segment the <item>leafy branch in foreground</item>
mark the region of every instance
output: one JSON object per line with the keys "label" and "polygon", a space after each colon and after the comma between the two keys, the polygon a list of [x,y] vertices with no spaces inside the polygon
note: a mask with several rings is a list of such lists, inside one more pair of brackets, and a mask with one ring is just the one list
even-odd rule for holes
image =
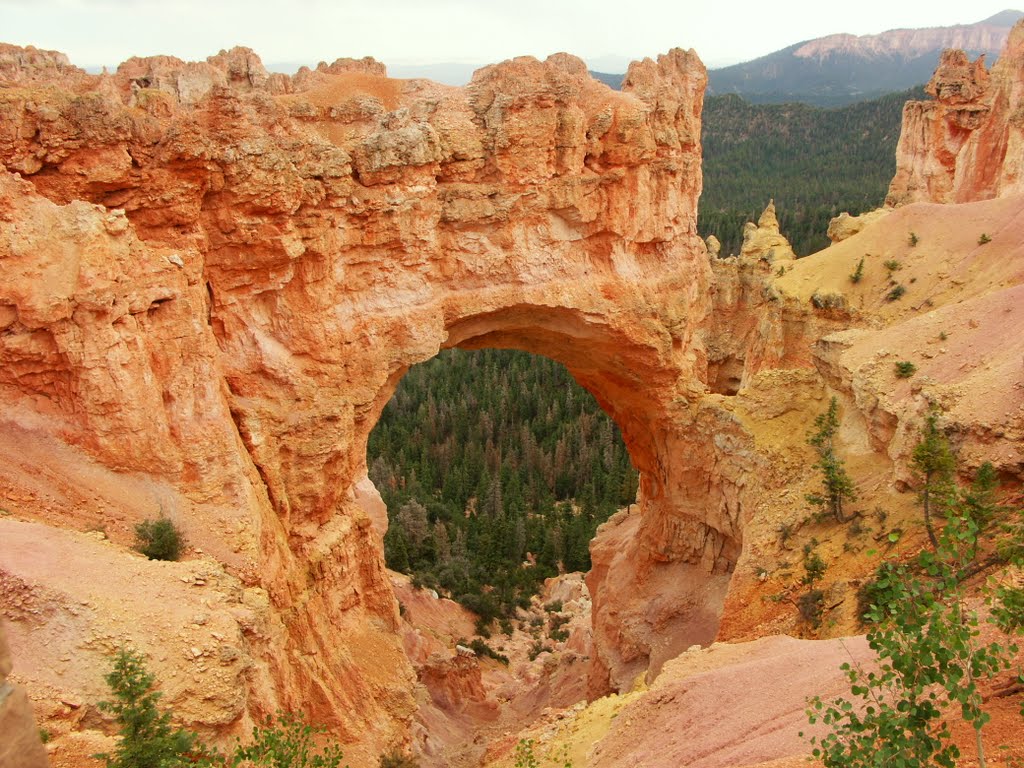
{"label": "leafy branch in foreground", "polygon": [[[951,491],[944,499],[945,526],[935,536],[935,550],[922,550],[911,564],[891,564],[879,569],[866,619],[873,623],[866,640],[879,659],[876,667],[869,670],[851,662],[841,666],[849,681],[851,697],[824,702],[818,696],[810,700],[807,713],[810,724],[821,722],[831,729],[824,737],[812,737],[813,753],[828,768],[862,768],[896,765],[912,768],[935,765],[953,768],[961,752],[953,740],[949,717],[954,712],[974,731],[976,757],[980,768],[986,768],[983,728],[991,716],[984,710],[979,681],[991,679],[1008,669],[1018,648],[1014,643],[982,642],[979,615],[967,606],[965,578],[976,571],[984,531],[993,531],[990,523],[995,509],[991,470],[983,467],[971,488],[963,492]],[[1005,632],[1018,633],[1024,623],[1024,590],[1005,586],[996,589],[990,621]],[[1002,527],[1000,563],[1024,565],[1024,538],[1020,524],[1011,517]]]}

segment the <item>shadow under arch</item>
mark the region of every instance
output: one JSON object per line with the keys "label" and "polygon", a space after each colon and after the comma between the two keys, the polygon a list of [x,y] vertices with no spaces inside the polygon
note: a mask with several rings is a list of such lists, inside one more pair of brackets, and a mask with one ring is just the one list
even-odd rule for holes
{"label": "shadow under arch", "polygon": [[692,645],[713,642],[729,580],[742,546],[738,515],[720,513],[729,503],[713,496],[709,455],[714,454],[718,424],[701,423],[680,393],[681,378],[687,375],[678,344],[654,324],[619,324],[602,313],[592,313],[572,307],[519,303],[459,317],[456,311],[443,328],[444,335],[431,355],[412,352],[395,367],[357,423],[365,463],[367,438],[409,367],[424,362],[442,349],[514,349],[547,357],[565,366],[576,381],[590,393],[618,427],[634,467],[639,471],[638,503],[611,520],[603,543],[591,542],[593,565],[587,580],[594,602],[594,647],[590,688],[593,695],[626,689],[644,669],[657,673],[662,663]]}

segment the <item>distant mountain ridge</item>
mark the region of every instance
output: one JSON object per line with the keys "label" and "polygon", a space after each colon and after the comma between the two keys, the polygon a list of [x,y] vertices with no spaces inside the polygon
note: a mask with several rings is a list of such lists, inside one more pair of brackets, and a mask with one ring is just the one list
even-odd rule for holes
{"label": "distant mountain ridge", "polygon": [[896,29],[873,35],[837,34],[802,42],[748,62],[709,71],[709,95],[736,93],[753,102],[768,103],[800,101],[819,106],[838,106],[909,88],[928,81],[944,48],[962,48],[972,55],[987,54],[990,64],[997,57],[1013,24],[1024,16],[1024,11],[1008,10],[973,24],[913,29]]}

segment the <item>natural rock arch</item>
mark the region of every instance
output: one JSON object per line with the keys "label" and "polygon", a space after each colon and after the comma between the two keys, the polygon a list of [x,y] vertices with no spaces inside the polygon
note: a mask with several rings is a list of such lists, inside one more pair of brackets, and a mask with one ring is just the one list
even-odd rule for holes
{"label": "natural rock arch", "polygon": [[[247,682],[255,697],[298,708],[373,746],[391,743],[413,711],[411,671],[393,634],[398,615],[367,516],[354,497],[365,470],[365,439],[403,370],[449,346],[514,346],[563,361],[618,422],[642,476],[639,509],[616,523],[614,548],[594,554],[595,644],[593,692],[619,687],[692,641],[711,639],[729,575],[740,553],[744,517],[743,478],[756,464],[741,427],[706,396],[711,346],[743,359],[742,339],[716,340],[714,278],[696,226],[704,68],[691,51],[632,64],[620,93],[591,80],[582,61],[560,53],[543,62],[525,57],[479,71],[466,89],[387,79],[373,62],[338,62],[293,77],[268,76],[252,52],[239,49],[193,65],[170,59],[133,60],[114,76],[90,76],[44,54],[15,62],[13,78],[22,88],[0,105],[4,134],[0,155],[10,172],[0,178],[5,207],[0,312],[4,418],[31,422],[120,471],[146,473],[175,494],[170,512],[206,530],[204,547],[249,585],[267,592],[265,625],[246,640],[267,666]],[[388,672],[368,669],[360,654],[369,647]],[[39,81],[60,86],[35,93]],[[685,630],[696,615],[697,637]]]}

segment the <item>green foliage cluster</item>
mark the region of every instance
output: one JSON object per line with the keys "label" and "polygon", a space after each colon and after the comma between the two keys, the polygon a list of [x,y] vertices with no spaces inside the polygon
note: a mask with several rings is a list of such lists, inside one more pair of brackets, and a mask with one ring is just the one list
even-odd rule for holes
{"label": "green foliage cluster", "polygon": [[901,298],[906,292],[906,288],[901,284],[897,284],[887,293],[885,297],[887,301],[892,302]]}
{"label": "green foliage cluster", "polygon": [[100,702],[99,709],[114,715],[119,727],[119,741],[115,751],[94,756],[105,761],[107,768],[182,768],[195,765],[213,768],[338,768],[342,759],[340,747],[332,741],[318,750],[315,737],[326,730],[306,724],[302,716],[281,712],[276,719],[269,716],[264,724],[253,728],[251,743],[244,745],[239,742],[231,754],[225,755],[201,742],[196,734],[173,725],[171,711],[161,711],[157,704],[161,694],[155,690],[155,677],[146,669],[144,658],[136,652],[120,649],[115,656],[113,668],[105,677],[113,695],[113,700]]}
{"label": "green foliage cluster", "polygon": [[136,549],[151,560],[158,560],[175,561],[179,559],[184,542],[182,534],[176,525],[168,518],[162,515],[156,519],[149,519],[136,525]]}
{"label": "green foliage cluster", "polygon": [[780,229],[800,256],[816,252],[830,244],[826,234],[829,221],[843,211],[856,215],[881,206],[895,171],[895,151],[901,128],[903,104],[909,99],[925,98],[920,88],[837,109],[821,109],[802,104],[754,105],[735,95],[711,96],[704,100],[702,141],[704,178],[697,229],[704,237],[714,233],[721,243],[723,257],[740,253],[743,223],[757,220],[769,199],[774,198]]}
{"label": "green foliage cluster", "polygon": [[863,277],[865,259],[862,257],[859,261],[855,270],[850,276],[850,281],[855,284],[859,283]]}
{"label": "green foliage cluster", "polygon": [[490,646],[481,638],[474,638],[468,645],[478,656],[491,658],[508,667],[510,661],[507,656],[499,653]]}
{"label": "green foliage cluster", "polygon": [[815,429],[808,438],[808,444],[817,450],[820,459],[814,466],[822,472],[822,489],[820,493],[807,494],[806,500],[832,516],[839,523],[847,522],[849,518],[844,511],[845,501],[855,501],[857,496],[853,483],[845,469],[845,463],[836,453],[833,444],[833,438],[838,430],[839,424],[837,399],[832,397],[827,411],[817,416],[814,423]]}
{"label": "green foliage cluster", "polygon": [[385,540],[386,563],[393,569],[413,574],[415,583],[444,591],[481,617],[481,627],[529,602],[542,580],[560,572],[590,569],[589,543],[599,525],[619,508],[635,501],[638,478],[616,427],[589,394],[557,363],[521,352],[497,350],[449,350],[408,372],[371,434],[368,447],[369,474],[387,504],[391,521]]}
{"label": "green foliage cluster", "polygon": [[894,371],[897,378],[911,378],[916,372],[916,365],[910,361],[899,361],[894,364]]}
{"label": "green foliage cluster", "polygon": [[[932,548],[921,551],[910,563],[884,562],[857,596],[864,619],[871,626],[866,639],[878,658],[877,668],[865,669],[851,662],[841,666],[850,684],[851,698],[840,697],[826,703],[819,696],[810,700],[807,713],[811,725],[820,722],[830,727],[826,736],[811,738],[813,753],[828,768],[867,768],[887,765],[954,767],[962,754],[953,740],[950,719],[956,715],[975,732],[975,758],[982,768],[986,765],[986,750],[982,731],[989,718],[978,682],[995,677],[1009,668],[1018,648],[1013,642],[982,641],[980,616],[967,603],[966,582],[973,576],[994,565],[1024,566],[1024,510],[1011,514],[995,500],[996,478],[992,465],[983,463],[970,487],[958,490],[953,483],[954,462],[933,412],[928,419],[913,456],[914,467],[923,483],[922,502],[941,513],[945,525],[936,532],[927,511],[925,516]],[[1024,588],[1003,585],[988,594],[992,607],[989,620],[1007,634],[1019,633],[1024,625]]]}
{"label": "green foliage cluster", "polygon": [[143,658],[139,654],[120,649],[115,658],[113,670],[104,677],[113,695],[113,700],[100,702],[98,706],[101,711],[112,714],[118,722],[120,739],[115,752],[95,755],[99,759],[105,760],[107,768],[167,768],[186,764],[197,751],[197,736],[173,725],[170,712],[160,710],[157,705],[161,694],[154,690],[155,677],[146,670]]}

